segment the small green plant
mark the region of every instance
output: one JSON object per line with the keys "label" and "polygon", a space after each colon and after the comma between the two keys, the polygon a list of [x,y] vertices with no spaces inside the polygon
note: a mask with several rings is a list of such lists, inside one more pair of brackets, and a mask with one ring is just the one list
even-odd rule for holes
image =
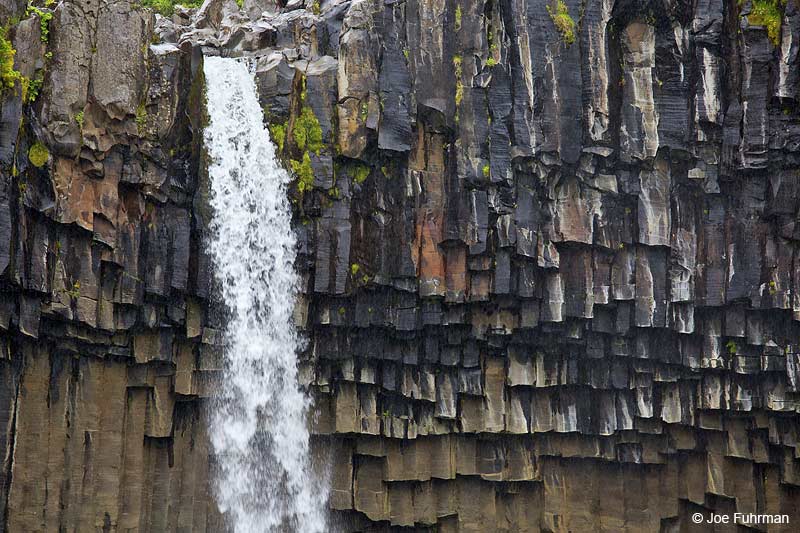
{"label": "small green plant", "polygon": [[355,277],[359,271],[361,266],[357,263],[352,263],[350,267],[350,271],[352,276]]}
{"label": "small green plant", "polygon": [[366,165],[360,164],[355,167],[353,174],[353,181],[357,184],[363,184],[370,175],[370,168]]}
{"label": "small green plant", "polygon": [[459,55],[455,55],[452,60],[454,68],[456,83],[455,102],[456,106],[460,106],[463,96],[464,89],[463,84],[461,80],[462,74],[462,57]]}
{"label": "small green plant", "polygon": [[[291,136],[297,149],[303,152],[302,160],[290,159],[289,164],[297,179],[297,190],[301,198],[305,192],[312,190],[314,185],[314,173],[311,163],[310,152],[317,154],[322,150],[323,146],[321,126],[311,107],[305,104],[306,94],[306,82],[303,78],[300,96],[301,108],[300,115],[295,118],[291,125]],[[287,125],[279,125],[272,128],[270,130],[278,145],[279,151],[283,151],[287,134],[286,128]]]}
{"label": "small green plant", "polygon": [[410,59],[409,58],[409,53],[410,53],[408,49],[403,49],[403,54],[406,60]]}
{"label": "small green plant", "polygon": [[84,119],[84,112],[82,111],[77,112],[74,117],[76,122],[81,130],[83,129]]}
{"label": "small green plant", "polygon": [[297,147],[301,150],[309,150],[318,154],[323,145],[322,140],[322,133],[320,124],[313,111],[309,106],[303,106],[300,116],[294,121],[292,133]]}
{"label": "small green plant", "polygon": [[774,280],[770,280],[768,284],[768,291],[770,295],[773,295],[777,293],[777,284]]}
{"label": "small green plant", "polygon": [[345,307],[339,307],[338,312],[339,315],[343,316],[346,312],[346,311]]}
{"label": "small green plant", "polygon": [[306,192],[311,190],[313,188],[314,180],[314,176],[309,154],[307,151],[303,157],[302,162],[294,160],[290,160],[290,165],[294,174],[297,178],[297,189],[301,196]]}
{"label": "small green plant", "polygon": [[486,62],[486,66],[491,67],[495,66],[497,63],[497,61],[493,58],[495,57],[489,57]]}
{"label": "small green plant", "polygon": [[147,113],[146,108],[144,103],[140,103],[136,110],[135,119],[138,131],[140,135],[144,132],[147,120]]}
{"label": "small green plant", "polygon": [[785,3],[785,0],[752,0],[752,8],[750,13],[747,17],[748,23],[757,26],[763,26],[767,31],[768,38],[774,46],[779,46],[780,42],[780,35],[782,19],[781,2]]}
{"label": "small green plant", "polygon": [[269,126],[270,137],[277,146],[279,154],[283,151],[286,135],[286,124],[275,124]]}
{"label": "small green plant", "polygon": [[312,11],[315,15],[319,15],[321,11],[320,4],[319,0],[315,0],[312,4]]}
{"label": "small green plant", "polygon": [[575,22],[570,15],[566,3],[562,0],[555,0],[555,8],[548,5],[546,9],[554,25],[561,35],[563,41],[568,46],[574,43],[575,39]]}
{"label": "small green plant", "polygon": [[731,340],[726,343],[726,348],[727,350],[730,355],[736,355],[737,351],[738,351],[738,347],[737,343]]}
{"label": "small green plant", "polygon": [[484,178],[489,178],[490,174],[490,166],[489,164],[485,164],[482,169],[482,173]]}
{"label": "small green plant", "polygon": [[49,43],[49,24],[53,17],[53,13],[49,11],[44,11],[35,6],[29,4],[26,13],[27,17],[34,13],[39,18],[40,26],[40,34],[41,42],[45,43]]}
{"label": "small green plant", "polygon": [[11,42],[7,37],[8,27],[0,27],[0,92],[6,89],[14,89],[16,81],[21,80],[21,74],[14,69],[14,58],[16,51],[13,47]]}
{"label": "small green plant", "polygon": [[462,11],[460,6],[457,6],[455,12],[455,30],[457,31],[461,29],[462,19]]}
{"label": "small green plant", "polygon": [[26,103],[31,103],[35,102],[39,95],[44,81],[44,74],[42,68],[36,71],[33,79],[29,79],[23,76],[21,80],[23,101]]}
{"label": "small green plant", "polygon": [[49,152],[45,145],[40,142],[41,141],[36,141],[30,148],[28,153],[28,157],[31,164],[38,168],[40,168],[46,164],[49,158]]}
{"label": "small green plant", "polygon": [[79,281],[75,281],[73,284],[71,289],[66,290],[66,292],[72,299],[76,299],[81,296],[80,295],[80,289],[81,285]]}

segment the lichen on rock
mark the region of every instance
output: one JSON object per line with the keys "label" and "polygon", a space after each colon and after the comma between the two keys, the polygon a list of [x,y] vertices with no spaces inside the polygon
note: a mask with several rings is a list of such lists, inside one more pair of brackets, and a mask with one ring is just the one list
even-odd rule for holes
{"label": "lichen on rock", "polygon": [[38,140],[29,149],[28,154],[28,158],[32,165],[38,168],[42,167],[49,161],[50,154],[46,146]]}

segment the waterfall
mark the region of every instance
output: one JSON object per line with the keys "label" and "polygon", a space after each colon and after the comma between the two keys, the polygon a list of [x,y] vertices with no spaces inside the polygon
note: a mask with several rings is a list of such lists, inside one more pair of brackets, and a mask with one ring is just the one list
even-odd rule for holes
{"label": "waterfall", "polygon": [[206,57],[204,67],[209,122],[203,135],[209,158],[210,204],[213,212],[210,225],[211,238],[208,246],[222,299],[229,313],[226,330],[225,363],[218,399],[212,403],[209,434],[220,467],[216,482],[217,500],[221,510],[227,513],[237,533],[284,531],[316,532],[326,530],[324,485],[312,472],[306,421],[311,399],[298,386],[297,355],[300,343],[292,318],[299,282],[294,267],[296,241],[290,225],[291,211],[287,196],[288,174],[277,162],[258,100],[254,78],[244,62],[226,58]]}

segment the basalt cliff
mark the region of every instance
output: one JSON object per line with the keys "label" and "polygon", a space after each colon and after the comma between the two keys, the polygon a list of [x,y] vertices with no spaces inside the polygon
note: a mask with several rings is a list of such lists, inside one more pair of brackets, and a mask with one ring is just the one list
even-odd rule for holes
{"label": "basalt cliff", "polygon": [[451,532],[709,531],[692,523],[692,514],[788,514],[790,525],[750,525],[755,530],[796,531],[800,524],[800,5],[797,0],[288,0],[213,0],[163,16],[131,0],[49,0],[44,3],[0,0],[0,522],[7,532],[221,532],[228,527],[213,498],[214,458],[209,446],[205,410],[221,375],[225,313],[217,301],[209,259],[203,61],[209,54],[251,58],[263,111],[282,162],[295,176],[290,190],[303,287],[294,318],[306,341],[299,362],[302,379],[314,397],[313,442],[329,471],[332,531],[414,530]]}

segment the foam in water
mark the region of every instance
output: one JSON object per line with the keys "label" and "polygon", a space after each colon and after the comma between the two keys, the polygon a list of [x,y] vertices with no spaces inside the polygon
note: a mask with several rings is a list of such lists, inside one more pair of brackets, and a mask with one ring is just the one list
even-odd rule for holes
{"label": "foam in water", "polygon": [[254,80],[245,63],[229,58],[206,57],[204,66],[209,123],[203,134],[209,157],[210,204],[213,210],[209,248],[223,300],[230,313],[226,331],[226,362],[219,400],[213,403],[210,419],[210,437],[219,465],[216,488],[218,505],[229,516],[236,532],[249,533],[285,530],[309,532],[325,531],[325,496],[321,482],[312,473],[306,419],[311,401],[298,387],[296,354],[300,343],[291,318],[299,283],[294,268],[295,238],[290,226],[291,212],[286,193],[289,176],[279,165],[263,121]]}

